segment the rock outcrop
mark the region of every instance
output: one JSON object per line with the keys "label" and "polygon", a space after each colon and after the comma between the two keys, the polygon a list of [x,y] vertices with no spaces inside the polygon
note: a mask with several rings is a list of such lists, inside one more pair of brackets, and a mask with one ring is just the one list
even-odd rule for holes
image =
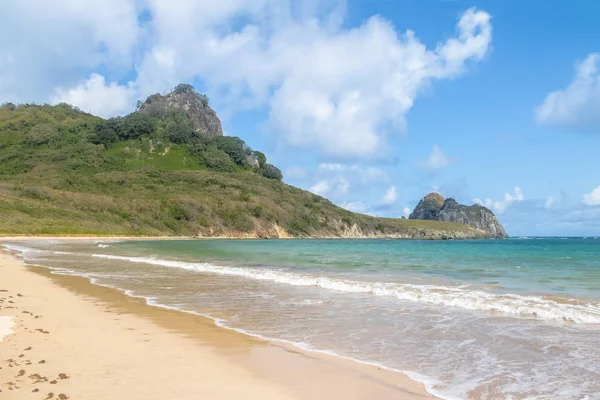
{"label": "rock outcrop", "polygon": [[477,204],[469,206],[459,204],[452,198],[445,199],[440,195],[436,193],[430,193],[422,199],[410,215],[409,219],[431,220],[461,223],[484,232],[491,238],[503,238],[508,237],[503,227],[490,209]]}
{"label": "rock outcrop", "polygon": [[214,110],[208,106],[208,96],[198,94],[190,84],[180,84],[170,93],[163,95],[157,93],[148,97],[145,102],[141,104],[138,111],[144,113],[160,116],[164,115],[165,113],[183,111],[189,119],[192,125],[198,134],[206,137],[223,136],[221,123]]}

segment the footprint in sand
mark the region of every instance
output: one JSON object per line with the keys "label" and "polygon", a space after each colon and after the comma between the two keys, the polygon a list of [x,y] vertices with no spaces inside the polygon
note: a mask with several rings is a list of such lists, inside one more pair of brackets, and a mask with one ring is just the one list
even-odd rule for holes
{"label": "footprint in sand", "polygon": [[58,397],[60,400],[64,400],[68,399],[67,395],[63,394],[59,394]]}
{"label": "footprint in sand", "polygon": [[36,373],[29,376],[30,379],[34,380],[34,383],[46,382],[48,380],[47,378],[42,376],[37,373]]}
{"label": "footprint in sand", "polygon": [[54,393],[50,392],[51,393],[48,393],[45,399],[45,400],[52,399],[54,397]]}
{"label": "footprint in sand", "polygon": [[64,373],[60,373],[58,376],[60,380],[68,379],[68,376]]}

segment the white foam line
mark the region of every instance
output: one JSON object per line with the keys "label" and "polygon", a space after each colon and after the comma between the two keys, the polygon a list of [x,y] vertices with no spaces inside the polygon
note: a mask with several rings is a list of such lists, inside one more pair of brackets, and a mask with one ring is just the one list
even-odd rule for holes
{"label": "white foam line", "polygon": [[52,274],[83,277],[89,280],[92,284],[117,290],[129,297],[143,299],[148,306],[166,309],[207,318],[220,328],[229,330],[275,344],[279,343],[295,347],[305,351],[336,357],[369,366],[374,366],[389,371],[404,374],[413,380],[423,384],[427,392],[443,400],[459,400],[459,397],[449,397],[433,388],[437,381],[418,373],[393,368],[377,362],[367,361],[337,353],[331,350],[316,349],[306,343],[301,343],[283,339],[273,338],[240,328],[231,327],[227,325],[225,320],[210,315],[163,304],[156,301],[156,297],[150,296],[137,295],[133,290],[125,289],[107,284],[99,283],[96,278],[86,274],[62,268],[58,268],[43,266],[42,267],[50,269]]}
{"label": "white foam line", "polygon": [[130,257],[100,254],[93,254],[93,257],[148,264],[230,276],[235,276],[297,286],[311,286],[339,292],[371,294],[377,296],[393,297],[399,300],[445,306],[474,311],[496,312],[511,316],[524,316],[548,320],[586,324],[600,324],[600,304],[589,303],[581,304],[566,304],[539,297],[510,294],[495,294],[474,290],[465,290],[460,288],[430,285],[419,285],[384,282],[366,282],[345,280],[325,277],[318,277],[262,268],[227,267],[204,263],[193,263],[144,257]]}

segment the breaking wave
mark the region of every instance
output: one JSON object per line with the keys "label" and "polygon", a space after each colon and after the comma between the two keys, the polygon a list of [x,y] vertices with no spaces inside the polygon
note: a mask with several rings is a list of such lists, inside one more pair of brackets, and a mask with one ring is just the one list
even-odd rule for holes
{"label": "breaking wave", "polygon": [[583,324],[600,324],[600,303],[584,302],[577,303],[569,302],[560,302],[549,298],[534,296],[525,296],[513,294],[495,294],[477,290],[469,290],[464,288],[430,285],[420,285],[383,282],[373,282],[348,280],[262,268],[254,268],[221,266],[208,263],[194,263],[145,257],[133,257],[99,254],[93,254],[93,257],[148,264],[214,274],[241,277],[257,280],[297,286],[316,287],[328,290],[351,293],[360,293],[378,296],[392,297],[399,300],[451,307],[467,310],[493,312],[506,315],[519,316]]}

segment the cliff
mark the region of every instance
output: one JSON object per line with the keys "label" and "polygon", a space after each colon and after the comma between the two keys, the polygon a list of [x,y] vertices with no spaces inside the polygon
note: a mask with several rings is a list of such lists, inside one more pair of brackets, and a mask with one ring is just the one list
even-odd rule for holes
{"label": "cliff", "polygon": [[214,110],[209,107],[209,101],[207,96],[198,94],[190,84],[178,84],[173,91],[167,94],[163,95],[157,93],[148,97],[140,106],[138,111],[144,114],[148,114],[162,118],[174,113],[184,113],[197,133],[201,136],[208,137],[223,136],[221,123]]}
{"label": "cliff", "polygon": [[440,195],[436,193],[430,193],[422,199],[410,215],[408,219],[419,220],[443,221],[464,224],[483,232],[489,237],[494,238],[504,238],[508,236],[503,227],[499,222],[491,210],[480,205],[476,205],[468,206],[459,204],[452,198],[445,199]]}

